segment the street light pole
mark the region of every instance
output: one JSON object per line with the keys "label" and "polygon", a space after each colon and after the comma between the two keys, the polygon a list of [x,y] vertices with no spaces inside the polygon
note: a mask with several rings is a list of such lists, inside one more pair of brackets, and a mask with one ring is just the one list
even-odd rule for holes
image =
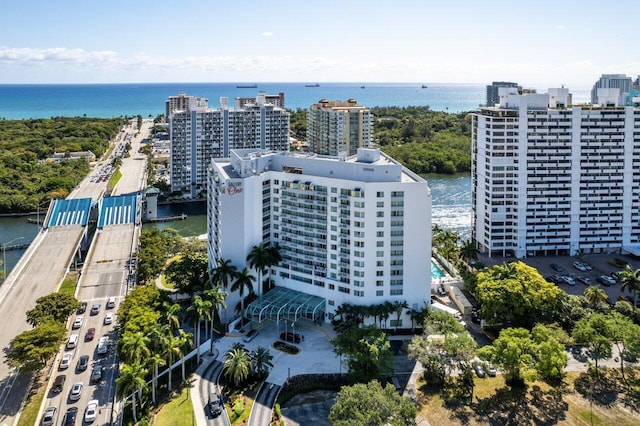
{"label": "street light pole", "polygon": [[4,273],[3,282],[6,281],[7,275],[8,277],[7,271],[8,269],[6,259],[6,247],[13,242],[25,238],[23,237],[17,237],[12,240],[7,242],[2,245],[3,253],[3,267]]}

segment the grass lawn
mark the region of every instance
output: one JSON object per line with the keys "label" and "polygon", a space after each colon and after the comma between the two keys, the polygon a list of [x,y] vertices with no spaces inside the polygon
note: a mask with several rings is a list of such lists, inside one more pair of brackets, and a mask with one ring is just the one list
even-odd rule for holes
{"label": "grass lawn", "polygon": [[555,387],[540,381],[529,383],[525,389],[512,389],[506,385],[502,377],[475,379],[474,399],[472,405],[447,405],[439,394],[425,393],[426,388],[421,388],[419,399],[421,404],[420,413],[432,426],[459,425],[471,426],[493,424],[536,425],[565,425],[569,426],[590,425],[605,425],[628,426],[640,424],[640,400],[626,397],[616,379],[617,370],[609,370],[602,384],[594,386],[595,395],[591,404],[589,395],[590,383],[586,374],[576,372],[568,373],[563,385]]}
{"label": "grass lawn", "polygon": [[180,391],[182,392],[170,401],[161,407],[157,414],[153,423],[154,426],[190,426],[196,423],[195,422],[192,403],[190,396],[190,388],[186,386]]}
{"label": "grass lawn", "polygon": [[18,421],[17,426],[32,426],[36,424],[37,417],[42,401],[43,401],[46,387],[43,383],[38,389],[35,393],[31,393],[28,397],[26,401],[22,412]]}
{"label": "grass lawn", "polygon": [[109,189],[113,189],[118,182],[122,176],[122,174],[119,168],[117,168],[111,177],[108,182],[107,188]]}
{"label": "grass lawn", "polygon": [[59,289],[58,292],[64,294],[68,294],[73,296],[75,293],[76,287],[78,280],[78,276],[77,272],[69,272],[66,276]]}

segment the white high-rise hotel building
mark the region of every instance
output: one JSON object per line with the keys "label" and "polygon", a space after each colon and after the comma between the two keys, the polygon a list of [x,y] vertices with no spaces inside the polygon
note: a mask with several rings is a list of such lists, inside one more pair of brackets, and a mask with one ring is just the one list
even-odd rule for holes
{"label": "white high-rise hotel building", "polygon": [[600,103],[606,105],[572,105],[568,89],[550,89],[548,94],[519,94],[515,88],[500,89],[500,106],[482,108],[472,116],[472,179],[473,237],[480,251],[492,255],[524,257],[533,255],[636,251],[640,248],[640,109],[628,106],[611,106],[619,96],[605,96]]}
{"label": "white high-rise hotel building", "polygon": [[[361,148],[356,155],[344,159],[308,154],[279,153],[256,150],[231,150],[229,159],[217,159],[211,162],[208,186],[208,237],[210,266],[215,269],[218,259],[228,259],[241,270],[246,264],[246,257],[252,247],[261,243],[280,246],[283,261],[272,269],[271,277],[276,285],[323,298],[326,302],[326,320],[332,319],[335,308],[344,303],[368,305],[391,301],[407,301],[410,308],[420,309],[430,297],[431,221],[431,195],[427,182],[378,150]],[[232,294],[227,306],[234,306],[239,296]]]}
{"label": "white high-rise hotel building", "polygon": [[207,169],[212,158],[228,156],[231,149],[246,148],[289,150],[289,129],[290,117],[288,112],[266,101],[267,96],[261,92],[253,103],[244,102],[242,108],[228,108],[228,98],[220,98],[221,108],[209,109],[207,99],[183,96],[171,97],[167,102],[168,119],[171,145],[170,168],[171,189],[195,197],[206,188]]}

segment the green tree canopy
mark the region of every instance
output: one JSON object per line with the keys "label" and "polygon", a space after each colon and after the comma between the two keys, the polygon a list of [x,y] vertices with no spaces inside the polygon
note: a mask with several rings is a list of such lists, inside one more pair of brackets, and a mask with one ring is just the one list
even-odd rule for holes
{"label": "green tree canopy", "polygon": [[505,326],[512,326],[530,328],[538,322],[550,322],[554,316],[558,305],[558,299],[562,291],[555,285],[546,281],[535,269],[519,261],[513,263],[495,266],[477,274],[477,283],[476,290],[478,298],[482,305],[481,316],[490,324],[501,324]]}
{"label": "green tree canopy", "polygon": [[508,383],[517,384],[536,379],[538,375],[550,379],[557,379],[561,377],[567,364],[567,358],[563,345],[559,343],[548,328],[542,325],[537,325],[531,333],[523,328],[511,328],[503,329],[493,344],[482,348],[477,352],[480,357],[491,362],[503,370]]}
{"label": "green tree canopy", "polygon": [[36,306],[26,313],[28,323],[34,327],[44,322],[51,321],[60,323],[64,323],[68,318],[80,305],[79,301],[72,295],[69,294],[56,292],[36,299]]}
{"label": "green tree canopy", "polygon": [[331,409],[329,419],[334,426],[378,426],[382,425],[403,426],[415,423],[416,409],[410,400],[398,394],[394,387],[389,383],[384,389],[376,379],[367,383],[359,383],[352,386],[344,386],[339,393],[336,402]]}
{"label": "green tree canopy", "polygon": [[178,291],[185,293],[194,293],[196,290],[201,289],[208,277],[208,260],[206,251],[202,251],[188,250],[178,259],[172,262],[166,267],[165,274],[166,279],[173,284]]}
{"label": "green tree canopy", "polygon": [[385,333],[373,325],[361,327],[354,326],[340,328],[335,339],[330,340],[334,347],[334,351],[337,355],[345,356],[350,375],[359,381],[367,381],[373,379],[377,379],[392,372],[393,360],[391,353],[389,342]]}
{"label": "green tree canopy", "polygon": [[39,323],[34,329],[25,331],[14,338],[10,344],[10,350],[6,357],[6,363],[13,367],[23,368],[30,371],[36,371],[44,368],[48,360],[58,352],[60,344],[64,341],[66,330],[62,323],[51,321]]}

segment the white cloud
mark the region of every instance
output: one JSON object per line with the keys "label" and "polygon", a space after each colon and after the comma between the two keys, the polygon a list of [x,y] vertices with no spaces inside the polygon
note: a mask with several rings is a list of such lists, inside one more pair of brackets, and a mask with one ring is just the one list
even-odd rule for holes
{"label": "white cloud", "polygon": [[95,65],[109,63],[113,63],[117,58],[117,53],[112,51],[86,51],[82,49],[54,48],[43,49],[31,48],[13,48],[0,46],[0,63],[20,65],[33,65],[51,63],[70,63]]}
{"label": "white cloud", "polygon": [[270,37],[274,35],[273,34],[272,32],[264,32],[263,31],[262,36],[266,37]]}
{"label": "white cloud", "polygon": [[565,26],[560,24],[555,27],[556,30],[560,31],[564,31],[566,28]]}

